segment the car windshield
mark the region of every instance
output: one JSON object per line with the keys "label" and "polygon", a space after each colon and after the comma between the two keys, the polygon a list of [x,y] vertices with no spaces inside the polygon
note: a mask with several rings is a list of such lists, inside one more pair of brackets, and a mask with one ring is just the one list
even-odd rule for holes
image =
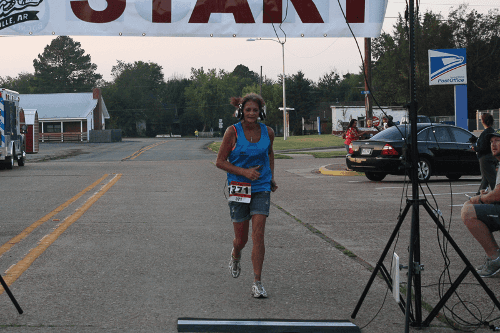
{"label": "car windshield", "polygon": [[399,126],[395,126],[389,127],[389,128],[378,133],[371,138],[371,140],[392,140],[396,141],[398,140],[402,140],[404,136],[407,136],[410,131],[410,126],[408,125],[397,125]]}

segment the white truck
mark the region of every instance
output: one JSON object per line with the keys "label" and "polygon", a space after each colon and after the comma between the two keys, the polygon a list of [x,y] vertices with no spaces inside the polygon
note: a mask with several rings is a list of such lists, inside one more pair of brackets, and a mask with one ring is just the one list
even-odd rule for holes
{"label": "white truck", "polygon": [[25,140],[26,126],[24,123],[22,108],[19,107],[19,103],[20,97],[18,92],[10,90],[4,88],[0,88],[0,169],[12,169],[14,165],[14,161],[17,160],[18,166],[24,166],[26,154],[25,151]]}

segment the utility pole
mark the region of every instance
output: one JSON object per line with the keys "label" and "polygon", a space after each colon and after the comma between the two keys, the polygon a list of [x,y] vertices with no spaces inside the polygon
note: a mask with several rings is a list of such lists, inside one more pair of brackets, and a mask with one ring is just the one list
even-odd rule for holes
{"label": "utility pole", "polygon": [[365,77],[365,118],[365,125],[369,119],[373,119],[372,106],[372,101],[370,88],[372,87],[371,80],[371,38],[365,38],[365,57],[364,61]]}
{"label": "utility pole", "polygon": [[260,66],[260,95],[262,98],[262,66]]}

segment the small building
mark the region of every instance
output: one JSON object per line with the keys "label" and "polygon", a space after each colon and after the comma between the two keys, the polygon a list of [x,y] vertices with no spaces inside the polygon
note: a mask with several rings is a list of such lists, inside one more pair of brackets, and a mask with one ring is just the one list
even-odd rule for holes
{"label": "small building", "polygon": [[90,130],[101,130],[105,129],[105,119],[110,119],[106,106],[102,97],[100,89],[96,88],[92,92],[84,93],[64,93],[42,94],[20,94],[20,106],[25,109],[37,109],[39,120],[39,138],[41,142],[50,141],[88,141]]}
{"label": "small building", "polygon": [[26,153],[39,153],[39,123],[38,114],[36,109],[26,109],[24,111],[26,130]]}
{"label": "small building", "polygon": [[[366,115],[365,106],[332,105],[330,106],[332,115],[332,132],[334,133],[343,131],[351,119],[358,119],[358,127],[365,127],[364,119]],[[393,117],[393,121],[396,123],[400,122],[403,117],[407,115],[407,110],[404,108],[396,106],[381,106],[382,110],[374,107],[372,111],[374,119],[374,125],[377,126],[376,122],[382,124],[382,119],[385,115],[389,115]]]}

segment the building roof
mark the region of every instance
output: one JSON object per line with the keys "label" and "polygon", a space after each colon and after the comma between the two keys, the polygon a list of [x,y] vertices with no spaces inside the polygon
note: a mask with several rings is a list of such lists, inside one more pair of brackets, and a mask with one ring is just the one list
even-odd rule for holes
{"label": "building roof", "polygon": [[25,123],[28,125],[34,125],[36,120],[37,122],[38,120],[37,109],[24,109],[25,119]]}
{"label": "building roof", "polygon": [[[86,119],[90,112],[94,110],[97,104],[97,100],[93,98],[93,92],[87,93],[66,93],[44,94],[21,94],[19,105],[24,109],[37,109],[39,119]],[[104,118],[109,118],[109,114],[105,105],[104,100],[102,100],[102,110]]]}

